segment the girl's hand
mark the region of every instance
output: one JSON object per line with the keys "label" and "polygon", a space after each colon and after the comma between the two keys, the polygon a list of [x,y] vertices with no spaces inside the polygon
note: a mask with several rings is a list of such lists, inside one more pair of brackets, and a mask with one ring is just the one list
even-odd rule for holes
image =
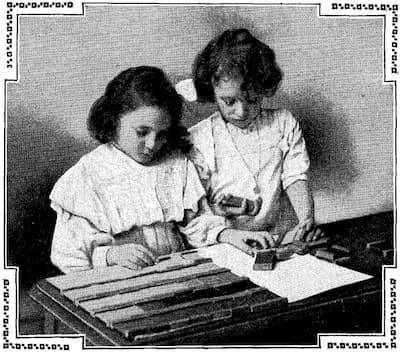
{"label": "girl's hand", "polygon": [[308,242],[315,241],[325,236],[325,233],[317,226],[315,224],[313,219],[306,219],[306,220],[298,224],[295,228],[288,232],[285,236],[285,242],[291,242],[294,240],[304,241]]}
{"label": "girl's hand", "polygon": [[107,262],[109,266],[115,265],[119,265],[133,270],[139,270],[147,266],[154,265],[156,261],[156,256],[143,246],[139,244],[130,243],[117,246],[112,246],[107,252]]}
{"label": "girl's hand", "polygon": [[253,255],[256,250],[260,250],[275,247],[275,242],[272,235],[266,231],[251,231],[231,229],[224,229],[220,234],[217,241],[224,243],[228,243],[248,254]]}

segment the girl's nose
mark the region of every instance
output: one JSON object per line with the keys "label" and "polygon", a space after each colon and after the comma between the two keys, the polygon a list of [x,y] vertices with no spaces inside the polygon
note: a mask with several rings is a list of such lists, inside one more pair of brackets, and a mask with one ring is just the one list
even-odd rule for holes
{"label": "girl's nose", "polygon": [[154,151],[156,143],[156,135],[155,133],[151,133],[146,136],[145,145],[146,149],[150,151]]}
{"label": "girl's nose", "polygon": [[244,112],[244,108],[243,103],[239,102],[237,102],[234,107],[233,112],[236,116],[241,117],[243,116]]}

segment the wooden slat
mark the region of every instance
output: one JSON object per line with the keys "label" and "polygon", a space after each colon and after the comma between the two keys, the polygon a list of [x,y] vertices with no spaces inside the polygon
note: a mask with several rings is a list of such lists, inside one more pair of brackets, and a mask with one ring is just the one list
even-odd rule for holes
{"label": "wooden slat", "polygon": [[[139,305],[134,305],[131,309],[130,307],[98,313],[94,315],[99,318],[111,327],[115,322],[120,322],[139,318],[145,316],[147,317],[175,310],[173,306],[179,306],[175,309],[185,308],[187,305],[183,302],[189,302],[190,306],[195,300],[205,299],[205,303],[212,301],[220,295],[237,292],[239,290],[253,287],[253,285],[247,278],[239,277],[230,273],[218,274],[219,278],[218,284],[215,279],[209,280],[209,276],[187,282],[184,283],[188,288],[188,295],[183,299],[175,294],[171,295],[170,300],[154,302],[149,302]],[[171,298],[174,302],[171,304]],[[209,305],[206,309],[210,309]],[[191,281],[197,281],[194,283]]]}
{"label": "wooden slat", "polygon": [[[129,316],[129,310],[119,314],[119,319],[110,320],[110,315],[97,315],[101,320],[109,322],[109,326],[113,327],[122,333],[126,336],[131,338],[139,334],[150,333],[162,329],[169,324],[194,316],[208,315],[210,311],[214,312],[230,310],[233,317],[238,318],[242,318],[247,313],[251,314],[251,304],[258,304],[263,294],[265,301],[273,301],[274,307],[280,303],[281,307],[287,304],[287,300],[280,298],[269,291],[265,289],[257,288],[247,290],[248,301],[246,305],[240,300],[235,300],[236,296],[244,294],[242,292],[230,294],[218,297],[195,300],[170,307],[163,310],[146,315]],[[234,311],[238,307],[242,307],[240,311]],[[247,310],[244,306],[248,307]]]}
{"label": "wooden slat", "polygon": [[172,295],[190,291],[190,289],[182,283],[171,283],[158,287],[156,291],[152,287],[143,289],[138,291],[124,293],[97,299],[82,302],[78,305],[91,314],[95,314],[99,312],[116,309],[152,300],[158,300]]}
{"label": "wooden slat", "polygon": [[[165,300],[172,297],[175,302],[184,299],[189,299],[193,297],[198,297],[202,295],[209,296],[213,293],[216,294],[216,290],[228,289],[228,287],[234,287],[235,284],[245,283],[249,283],[248,278],[239,277],[230,273],[223,272],[218,275],[205,276],[199,279],[194,279],[182,282],[171,283],[154,287],[148,287],[137,291],[124,293],[97,299],[81,302],[79,305],[91,314],[94,314],[106,311],[111,311],[116,309],[148,302]],[[216,281],[217,277],[219,281]]]}
{"label": "wooden slat", "polygon": [[77,303],[87,300],[111,296],[120,293],[134,292],[145,288],[163,285],[169,283],[186,281],[195,278],[218,273],[219,272],[228,272],[229,270],[224,268],[220,268],[212,263],[198,264],[194,267],[189,267],[178,270],[159,273],[155,273],[143,276],[105,283],[92,285],[92,286],[69,290],[63,292],[64,295],[76,303]]}
{"label": "wooden slat", "polygon": [[158,330],[163,330],[167,328],[176,321],[181,321],[190,317],[206,315],[214,311],[231,309],[232,301],[229,296],[225,298],[215,301],[211,299],[203,299],[199,302],[195,301],[177,305],[174,310],[166,311],[160,314],[149,316],[145,316],[141,318],[124,322],[111,324],[112,327],[128,338],[132,338],[137,335],[151,333]]}
{"label": "wooden slat", "polygon": [[46,280],[56,287],[62,292],[69,290],[88,287],[92,285],[113,282],[120,280],[145,276],[157,273],[162,273],[199,265],[199,264],[208,263],[212,264],[210,258],[204,258],[196,253],[189,252],[183,256],[179,254],[172,254],[167,256],[161,261],[155,265],[144,268],[140,270],[131,270],[120,266],[102,267],[89,270],[71,273],[50,278]]}
{"label": "wooden slat", "polygon": [[148,267],[138,271],[131,270],[120,266],[110,266],[112,267],[96,268],[92,270],[77,272],[50,278],[47,279],[48,282],[58,288],[61,292],[72,289],[87,287],[91,285],[98,284],[136,277],[147,275],[156,271],[154,267]]}
{"label": "wooden slat", "polygon": [[137,335],[134,338],[135,342],[142,344],[150,342],[155,339],[159,339],[166,336],[172,336],[178,333],[184,333],[191,330],[195,327],[204,326],[213,323],[213,324],[218,323],[224,324],[224,322],[232,317],[232,313],[231,310],[221,310],[223,311],[213,312],[204,315],[194,316],[190,318],[182,320],[179,324],[171,323],[165,326],[164,329],[160,329],[159,331],[153,332]]}

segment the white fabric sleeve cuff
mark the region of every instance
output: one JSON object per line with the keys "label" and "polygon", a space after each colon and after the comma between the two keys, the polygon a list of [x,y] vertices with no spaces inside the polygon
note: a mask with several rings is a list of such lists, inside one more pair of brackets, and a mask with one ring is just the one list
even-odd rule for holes
{"label": "white fabric sleeve cuff", "polygon": [[92,264],[94,268],[97,267],[104,267],[108,266],[107,261],[107,253],[111,246],[97,246],[99,247],[95,247],[92,254]]}
{"label": "white fabric sleeve cuff", "polygon": [[298,181],[307,181],[308,179],[308,178],[307,174],[300,174],[294,176],[288,177],[283,180],[282,179],[282,184],[283,190],[285,190],[291,185]]}
{"label": "white fabric sleeve cuff", "polygon": [[181,232],[186,236],[188,243],[194,247],[202,247],[213,244],[217,243],[217,238],[220,232],[229,227],[227,222],[225,218],[220,216],[214,215],[202,215],[192,220],[186,227],[179,227]]}
{"label": "white fabric sleeve cuff", "polygon": [[207,245],[210,245],[218,243],[217,239],[218,239],[219,234],[224,230],[228,228],[229,227],[225,224],[220,224],[222,225],[218,225],[209,230],[207,238]]}

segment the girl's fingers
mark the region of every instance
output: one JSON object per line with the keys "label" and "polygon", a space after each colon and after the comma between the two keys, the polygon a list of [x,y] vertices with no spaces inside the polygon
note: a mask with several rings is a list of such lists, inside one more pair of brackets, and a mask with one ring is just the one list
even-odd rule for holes
{"label": "girl's fingers", "polygon": [[200,218],[198,217],[189,222],[186,226],[182,228],[185,233],[187,232],[185,231],[189,231],[191,230],[196,226],[198,225],[199,221]]}
{"label": "girl's fingers", "polygon": [[128,260],[125,261],[123,261],[120,263],[120,267],[121,266],[125,267],[131,270],[139,270],[142,268],[135,263]]}
{"label": "girl's fingers", "polygon": [[236,247],[247,254],[251,256],[255,255],[254,254],[255,249],[253,248],[244,241],[239,241],[236,243],[234,243],[235,248]]}
{"label": "girl's fingers", "polygon": [[136,257],[141,261],[148,265],[153,265],[156,261],[156,259],[155,255],[146,248],[142,246],[138,246],[137,249],[137,253]]}
{"label": "girl's fingers", "polygon": [[305,232],[301,227],[300,227],[295,230],[295,240],[302,241],[303,241],[306,233]]}
{"label": "girl's fingers", "polygon": [[226,197],[225,196],[224,194],[220,194],[219,196],[215,198],[215,202],[217,205],[221,205],[222,200]]}

